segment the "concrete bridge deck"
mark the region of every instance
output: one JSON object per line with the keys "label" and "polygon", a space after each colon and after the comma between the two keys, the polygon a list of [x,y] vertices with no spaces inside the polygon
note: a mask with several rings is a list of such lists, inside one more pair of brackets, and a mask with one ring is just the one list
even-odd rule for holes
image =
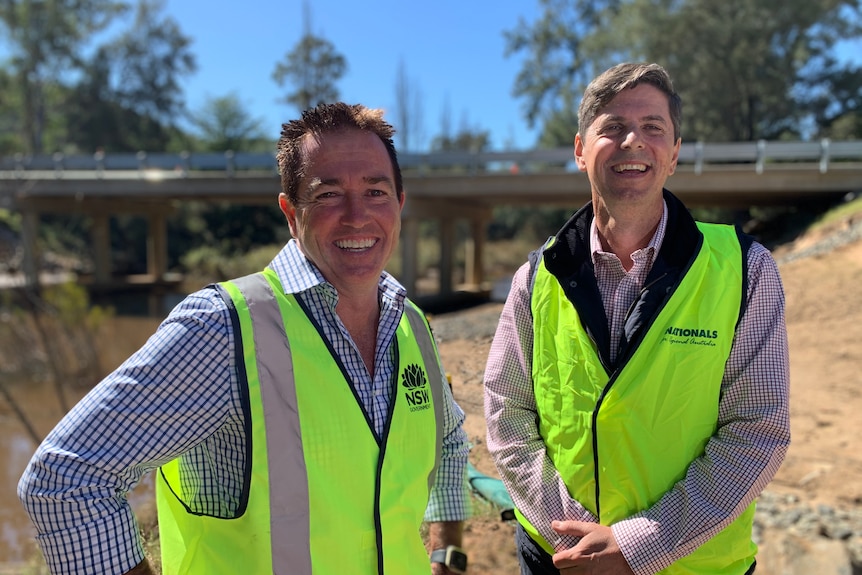
{"label": "concrete bridge deck", "polygon": [[[108,218],[120,214],[136,214],[148,218],[148,275],[158,282],[167,277],[167,219],[176,201],[220,201],[251,205],[274,205],[280,188],[274,157],[270,154],[226,154],[134,154],[0,158],[0,206],[20,211],[24,217],[25,271],[28,284],[37,282],[38,258],[35,239],[40,213],[84,213],[91,216],[96,285],[112,284]],[[419,221],[432,218],[439,221],[441,251],[440,272],[441,292],[451,291],[456,221],[467,220],[470,226],[464,277],[467,285],[480,286],[483,281],[483,247],[487,226],[497,205],[552,205],[577,208],[589,200],[589,181],[574,168],[571,148],[517,152],[406,154],[399,155],[407,194],[401,242],[403,267],[400,279],[413,294],[416,286]],[[668,187],[691,207],[721,206],[734,208],[783,205],[834,200],[849,192],[862,192],[862,141],[824,142],[760,142],[683,144],[678,171],[668,182]]]}

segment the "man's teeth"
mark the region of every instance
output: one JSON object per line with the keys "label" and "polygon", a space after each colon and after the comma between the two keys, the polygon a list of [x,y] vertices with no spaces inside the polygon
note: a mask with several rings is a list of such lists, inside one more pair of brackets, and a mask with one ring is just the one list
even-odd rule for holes
{"label": "man's teeth", "polygon": [[614,167],[615,171],[618,172],[633,170],[640,171],[642,172],[646,170],[647,166],[643,164],[623,164]]}
{"label": "man's teeth", "polygon": [[363,240],[343,240],[335,242],[339,248],[350,249],[362,249],[372,247],[375,243],[375,239],[365,239]]}

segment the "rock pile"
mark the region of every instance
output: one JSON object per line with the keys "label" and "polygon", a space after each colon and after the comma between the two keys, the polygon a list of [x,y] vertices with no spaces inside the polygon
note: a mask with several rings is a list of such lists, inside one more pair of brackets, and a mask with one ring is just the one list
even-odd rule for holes
{"label": "rock pile", "polygon": [[862,507],[838,508],[826,505],[812,506],[802,502],[797,496],[777,494],[765,490],[758,500],[754,526],[754,538],[760,547],[756,572],[760,575],[862,575]]}

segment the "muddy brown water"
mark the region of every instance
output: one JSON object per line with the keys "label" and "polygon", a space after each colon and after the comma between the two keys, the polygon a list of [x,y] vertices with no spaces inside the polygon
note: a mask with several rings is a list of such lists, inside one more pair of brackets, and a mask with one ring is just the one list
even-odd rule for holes
{"label": "muddy brown water", "polygon": [[[17,483],[37,445],[18,415],[5,397],[0,396],[0,460],[5,462],[0,481],[0,564],[23,564],[29,562],[38,548],[35,542],[35,531],[17,496]],[[64,415],[64,409],[52,382],[1,382],[40,439],[45,436]],[[106,373],[113,369],[143,344],[158,326],[159,319],[136,317],[114,317],[97,342],[101,365]],[[134,508],[150,503],[152,498],[151,475],[129,496]],[[89,390],[63,388],[67,405],[73,405]]]}

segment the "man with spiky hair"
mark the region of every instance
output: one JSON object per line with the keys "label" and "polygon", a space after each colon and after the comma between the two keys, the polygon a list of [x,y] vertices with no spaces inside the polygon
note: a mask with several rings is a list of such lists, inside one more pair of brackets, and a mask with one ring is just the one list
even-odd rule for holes
{"label": "man with spiky hair", "polygon": [[[470,512],[466,473],[468,445],[462,426],[464,414],[451,395],[426,318],[384,267],[397,245],[404,191],[390,126],[378,110],[338,103],[310,108],[298,119],[284,124],[277,155],[282,187],[278,200],[293,237],[262,272],[212,285],[190,295],[172,311],[150,340],[70,411],[38,448],[19,484],[19,494],[36,527],[51,573],[151,573],[126,496],[146,472],[155,470],[163,574],[415,574],[463,572],[467,560],[461,548],[462,524]],[[429,521],[430,558],[419,532],[423,521]]]}

